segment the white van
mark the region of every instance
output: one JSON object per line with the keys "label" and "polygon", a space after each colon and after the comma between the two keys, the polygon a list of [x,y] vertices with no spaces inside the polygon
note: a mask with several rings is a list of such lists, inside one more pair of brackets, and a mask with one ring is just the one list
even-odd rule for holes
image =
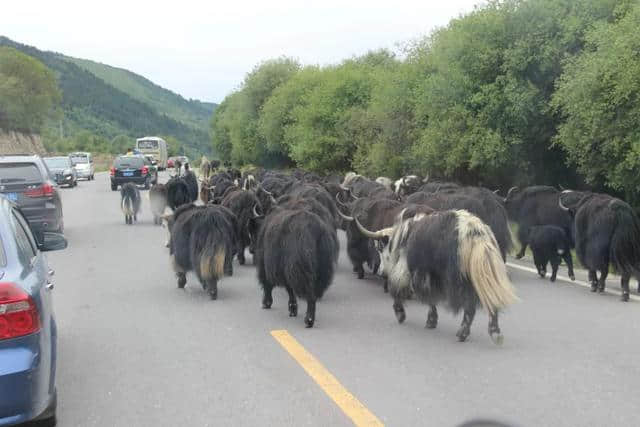
{"label": "white van", "polygon": [[95,168],[93,158],[91,153],[87,152],[75,152],[69,154],[71,161],[76,173],[78,179],[82,178],[88,180],[94,180]]}
{"label": "white van", "polygon": [[140,152],[146,155],[152,155],[157,164],[158,170],[165,170],[167,167],[167,145],[163,138],[146,136],[147,137],[140,138],[136,140],[136,149]]}

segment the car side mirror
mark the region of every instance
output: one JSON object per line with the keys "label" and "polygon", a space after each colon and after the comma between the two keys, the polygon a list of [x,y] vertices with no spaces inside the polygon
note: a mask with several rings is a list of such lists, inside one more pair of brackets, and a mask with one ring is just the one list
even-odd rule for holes
{"label": "car side mirror", "polygon": [[49,251],[53,251],[66,249],[68,245],[68,242],[64,235],[60,233],[50,232],[43,232],[43,242],[39,242],[38,245],[39,249],[44,252]]}
{"label": "car side mirror", "polygon": [[156,164],[157,166],[157,161],[155,160],[150,163],[155,166]]}

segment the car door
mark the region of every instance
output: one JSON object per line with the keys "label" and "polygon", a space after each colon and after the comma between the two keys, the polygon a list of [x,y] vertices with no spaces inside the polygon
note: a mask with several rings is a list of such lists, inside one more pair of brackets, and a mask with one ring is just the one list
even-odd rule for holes
{"label": "car door", "polygon": [[53,288],[49,280],[48,264],[45,256],[38,248],[32,232],[27,221],[19,209],[13,208],[10,220],[10,224],[15,236],[18,253],[23,270],[21,276],[20,285],[33,299],[38,308],[41,323],[40,340],[41,357],[39,362],[43,364],[41,372],[42,377],[39,382],[43,386],[36,392],[41,400],[54,392],[55,384],[56,327],[53,316],[52,299],[51,293]]}

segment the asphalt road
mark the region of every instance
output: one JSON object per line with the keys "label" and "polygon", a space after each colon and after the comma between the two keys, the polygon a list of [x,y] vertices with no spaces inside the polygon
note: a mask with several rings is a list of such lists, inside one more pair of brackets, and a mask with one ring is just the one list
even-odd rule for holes
{"label": "asphalt road", "polygon": [[185,290],[178,290],[169,262],[164,229],[153,225],[145,191],[142,216],[136,225],[126,226],[119,208],[119,193],[110,191],[106,174],[98,174],[93,182],[81,182],[76,189],[62,189],[68,250],[49,254],[50,265],[56,270],[54,297],[59,332],[58,355],[59,426],[302,426],[351,426],[351,421],[269,333],[284,328],[383,423],[394,426],[453,426],[474,418],[492,418],[523,426],[638,426],[638,388],[640,384],[640,302],[621,303],[615,295],[596,295],[577,285],[539,280],[534,274],[509,268],[521,301],[502,315],[500,324],[506,340],[502,346],[493,345],[486,332],[487,314],[479,311],[467,343],[457,343],[455,333],[461,320],[441,309],[438,329],[425,330],[426,307],[409,301],[406,323],[397,325],[389,296],[383,293],[379,278],[355,279],[343,247],[335,280],[318,306],[315,328],[305,330],[302,316],[288,318],[286,291],[275,290],[272,310],[261,310],[261,294],[253,267],[235,265],[234,276],[220,281],[218,301],[210,301],[191,274]]}

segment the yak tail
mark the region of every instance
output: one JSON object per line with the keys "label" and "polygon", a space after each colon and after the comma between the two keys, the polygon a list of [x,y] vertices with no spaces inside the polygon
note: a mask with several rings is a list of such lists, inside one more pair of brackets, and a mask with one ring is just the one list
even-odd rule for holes
{"label": "yak tail", "polygon": [[640,279],[640,221],[628,205],[618,200],[613,200],[609,205],[615,214],[616,220],[616,225],[611,239],[610,252],[610,259],[614,267],[618,273],[635,277]]}
{"label": "yak tail", "polygon": [[492,314],[518,300],[513,287],[507,275],[506,268],[498,245],[491,229],[478,218],[465,211],[457,211],[458,217],[459,258],[461,271],[469,278],[483,307]]}
{"label": "yak tail", "polygon": [[200,275],[202,280],[210,280],[214,279],[217,280],[224,276],[224,266],[226,254],[224,247],[215,247],[208,246],[203,252],[200,259]]}
{"label": "yak tail", "polygon": [[122,210],[125,215],[133,215],[134,211],[132,201],[130,197],[124,197],[122,200]]}

